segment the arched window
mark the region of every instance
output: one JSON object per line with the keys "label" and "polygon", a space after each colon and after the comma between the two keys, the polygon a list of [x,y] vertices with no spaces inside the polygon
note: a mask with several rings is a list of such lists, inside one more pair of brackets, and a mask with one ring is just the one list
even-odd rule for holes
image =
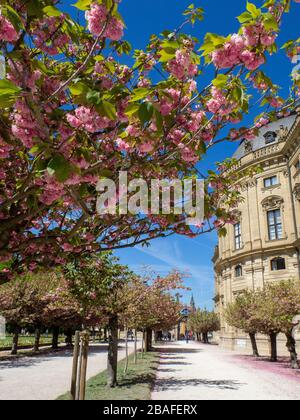
{"label": "arched window", "polygon": [[285,270],[286,268],[286,262],[284,258],[277,257],[279,258],[272,259],[271,262],[271,267],[272,271],[276,271]]}
{"label": "arched window", "polygon": [[238,278],[243,276],[243,269],[242,265],[239,265],[235,267],[235,277]]}

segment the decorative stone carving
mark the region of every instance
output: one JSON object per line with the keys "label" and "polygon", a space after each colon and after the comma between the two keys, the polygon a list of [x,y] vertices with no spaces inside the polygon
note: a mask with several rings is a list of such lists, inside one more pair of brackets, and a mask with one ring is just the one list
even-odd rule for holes
{"label": "decorative stone carving", "polygon": [[300,200],[300,184],[296,184],[294,190],[294,194],[297,200]]}
{"label": "decorative stone carving", "polygon": [[285,178],[289,178],[289,172],[286,170],[283,171],[283,175]]}
{"label": "decorative stone carving", "polygon": [[232,217],[236,222],[240,222],[242,217],[242,215],[241,211],[240,211],[237,209],[233,210],[231,213]]}
{"label": "decorative stone carving", "polygon": [[253,151],[253,143],[247,140],[244,141],[244,146],[245,154],[250,153]]}
{"label": "decorative stone carving", "polygon": [[264,136],[266,144],[271,144],[275,142],[277,138],[277,133],[272,131],[268,132],[264,135]]}
{"label": "decorative stone carving", "polygon": [[273,210],[281,208],[284,202],[283,198],[278,196],[270,196],[263,200],[262,205],[264,210],[267,211]]}
{"label": "decorative stone carving", "polygon": [[257,186],[257,179],[250,179],[248,182],[248,184],[249,188],[253,188]]}
{"label": "decorative stone carving", "polygon": [[288,127],[286,127],[282,125],[281,124],[279,131],[278,129],[277,134],[280,142],[281,141],[286,140],[289,133],[289,131]]}

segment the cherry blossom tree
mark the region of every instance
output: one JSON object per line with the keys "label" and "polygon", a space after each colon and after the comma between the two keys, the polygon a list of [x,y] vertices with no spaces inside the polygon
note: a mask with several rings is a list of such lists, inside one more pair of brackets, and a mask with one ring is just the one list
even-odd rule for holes
{"label": "cherry blossom tree", "polygon": [[27,273],[12,280],[8,283],[0,286],[0,313],[13,328],[14,333],[13,337],[12,354],[16,354],[18,347],[18,339],[21,328],[30,326],[35,328],[35,334],[34,351],[38,351],[44,311],[50,301],[50,297],[47,298],[48,291],[54,286],[56,280],[54,276],[45,275],[44,273],[38,274]]}
{"label": "cherry blossom tree", "polygon": [[209,339],[208,334],[213,332],[220,331],[220,321],[218,316],[215,312],[211,312],[205,309],[203,310],[199,309],[190,315],[188,320],[189,324],[189,328],[196,334],[199,340],[201,333],[205,344],[209,344]]}
{"label": "cherry blossom tree", "polygon": [[129,286],[128,292],[129,296],[127,308],[124,317],[130,328],[143,331],[145,344],[143,348],[147,351],[150,351],[152,346],[152,339],[153,331],[173,328],[178,322],[182,308],[181,304],[177,300],[175,296],[176,291],[187,289],[184,284],[184,280],[188,274],[175,270],[164,277],[157,276],[155,273],[148,273],[144,276],[135,278]]}
{"label": "cherry blossom tree", "polygon": [[256,315],[258,311],[258,302],[256,298],[256,294],[249,291],[245,291],[236,297],[235,301],[227,306],[225,314],[227,323],[233,327],[246,332],[249,336],[253,352],[253,357],[259,357],[259,353],[256,338],[256,334],[259,333],[256,319]]}
{"label": "cherry blossom tree", "polygon": [[67,264],[65,268],[65,275],[68,282],[68,290],[79,306],[79,312],[83,320],[83,328],[87,328],[90,326],[95,326],[107,322],[109,334],[108,341],[108,386],[113,387],[117,386],[118,339],[119,316],[122,314],[126,307],[126,294],[123,293],[123,289],[134,275],[127,267],[118,263],[118,259],[108,252],[98,255],[85,257]]}
{"label": "cherry blossom tree", "polygon": [[[97,181],[105,176],[116,181],[120,171],[126,171],[129,179],[142,178],[148,182],[152,179],[187,179],[199,176],[199,162],[203,161],[208,150],[221,141],[253,138],[258,128],[270,121],[293,112],[298,102],[299,79],[294,78],[291,98],[280,98],[277,87],[261,68],[270,54],[276,53],[276,41],[284,13],[289,11],[291,0],[269,0],[260,8],[247,2],[247,10],[239,17],[240,27],[238,33],[224,36],[208,33],[203,40],[198,40],[183,32],[190,25],[198,24],[203,18],[203,10],[192,5],[185,11],[183,24],[175,31],[167,31],[159,36],[153,36],[144,50],[134,51],[132,68],[123,64],[125,54],[132,55],[130,45],[123,37],[125,25],[119,13],[117,0],[80,0],[74,5],[79,14],[78,22],[66,13],[56,0],[15,1],[1,1],[0,29],[0,47],[5,76],[0,81],[0,262],[10,261],[1,274],[9,276],[10,272],[23,265],[33,269],[38,265],[64,264],[73,254],[92,253],[148,243],[151,239],[168,236],[174,233],[193,236],[216,228],[225,235],[225,224],[233,220],[233,214],[227,209],[234,207],[240,199],[238,181],[242,175],[235,170],[233,162],[227,161],[205,177],[205,220],[200,226],[193,228],[186,225],[187,214],[155,215],[149,211],[147,215],[122,214],[119,208],[125,192],[119,187],[116,214],[99,215],[96,211]],[[250,128],[242,127],[243,117],[257,100],[257,96],[262,97],[263,113]],[[290,42],[285,46],[289,55],[298,49],[298,43]],[[206,84],[204,74],[211,81]]]}
{"label": "cherry blossom tree", "polygon": [[269,284],[261,293],[261,303],[259,313],[259,324],[261,332],[269,333],[272,347],[272,361],[276,361],[277,359],[276,333],[284,333],[287,338],[287,348],[291,356],[291,367],[298,370],[299,366],[297,359],[296,342],[292,333],[294,327],[293,320],[295,316],[299,314],[300,310],[300,286],[299,282],[291,281],[284,281],[277,284]]}
{"label": "cherry blossom tree", "polygon": [[48,288],[43,299],[47,300],[47,304],[44,308],[42,316],[42,323],[45,328],[49,328],[52,332],[53,336],[52,343],[52,349],[57,351],[58,347],[59,332],[62,330],[66,335],[66,344],[72,348],[72,339],[73,331],[81,328],[85,321],[80,312],[80,306],[70,291],[69,285],[65,277],[61,271],[56,271],[47,274],[55,278],[53,286]]}
{"label": "cherry blossom tree", "polygon": [[230,325],[249,333],[253,347],[254,356],[258,356],[257,346],[255,340],[255,334],[259,332],[268,335],[271,346],[271,361],[277,362],[277,337],[279,333],[285,334],[287,339],[287,348],[291,356],[291,366],[293,369],[298,368],[297,354],[296,349],[296,342],[292,333],[295,326],[293,323],[294,317],[300,313],[300,288],[299,281],[288,280],[272,284],[267,284],[264,289],[253,291],[246,291],[242,293],[237,297],[235,302],[227,307],[226,312],[227,321]]}

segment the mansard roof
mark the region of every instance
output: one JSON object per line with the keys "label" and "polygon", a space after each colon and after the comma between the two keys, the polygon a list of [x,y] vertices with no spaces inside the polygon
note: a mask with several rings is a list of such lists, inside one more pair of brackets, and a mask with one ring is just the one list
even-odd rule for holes
{"label": "mansard roof", "polygon": [[[292,116],[280,119],[265,126],[260,129],[259,134],[254,140],[242,140],[238,148],[234,154],[233,157],[238,160],[247,155],[248,153],[253,152],[268,146],[271,144],[275,144],[279,142],[284,140],[280,135],[280,131],[282,126],[288,131],[290,131],[294,124],[297,117],[296,115],[292,115]],[[274,141],[268,144],[268,137],[274,136]]]}

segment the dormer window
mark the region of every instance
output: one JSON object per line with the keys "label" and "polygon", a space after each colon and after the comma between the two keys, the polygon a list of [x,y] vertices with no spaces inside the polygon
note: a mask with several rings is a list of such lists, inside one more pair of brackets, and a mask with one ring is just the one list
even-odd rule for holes
{"label": "dormer window", "polygon": [[276,142],[277,138],[277,133],[272,131],[269,131],[271,132],[267,132],[264,136],[266,145],[267,144],[271,144],[275,142]]}

